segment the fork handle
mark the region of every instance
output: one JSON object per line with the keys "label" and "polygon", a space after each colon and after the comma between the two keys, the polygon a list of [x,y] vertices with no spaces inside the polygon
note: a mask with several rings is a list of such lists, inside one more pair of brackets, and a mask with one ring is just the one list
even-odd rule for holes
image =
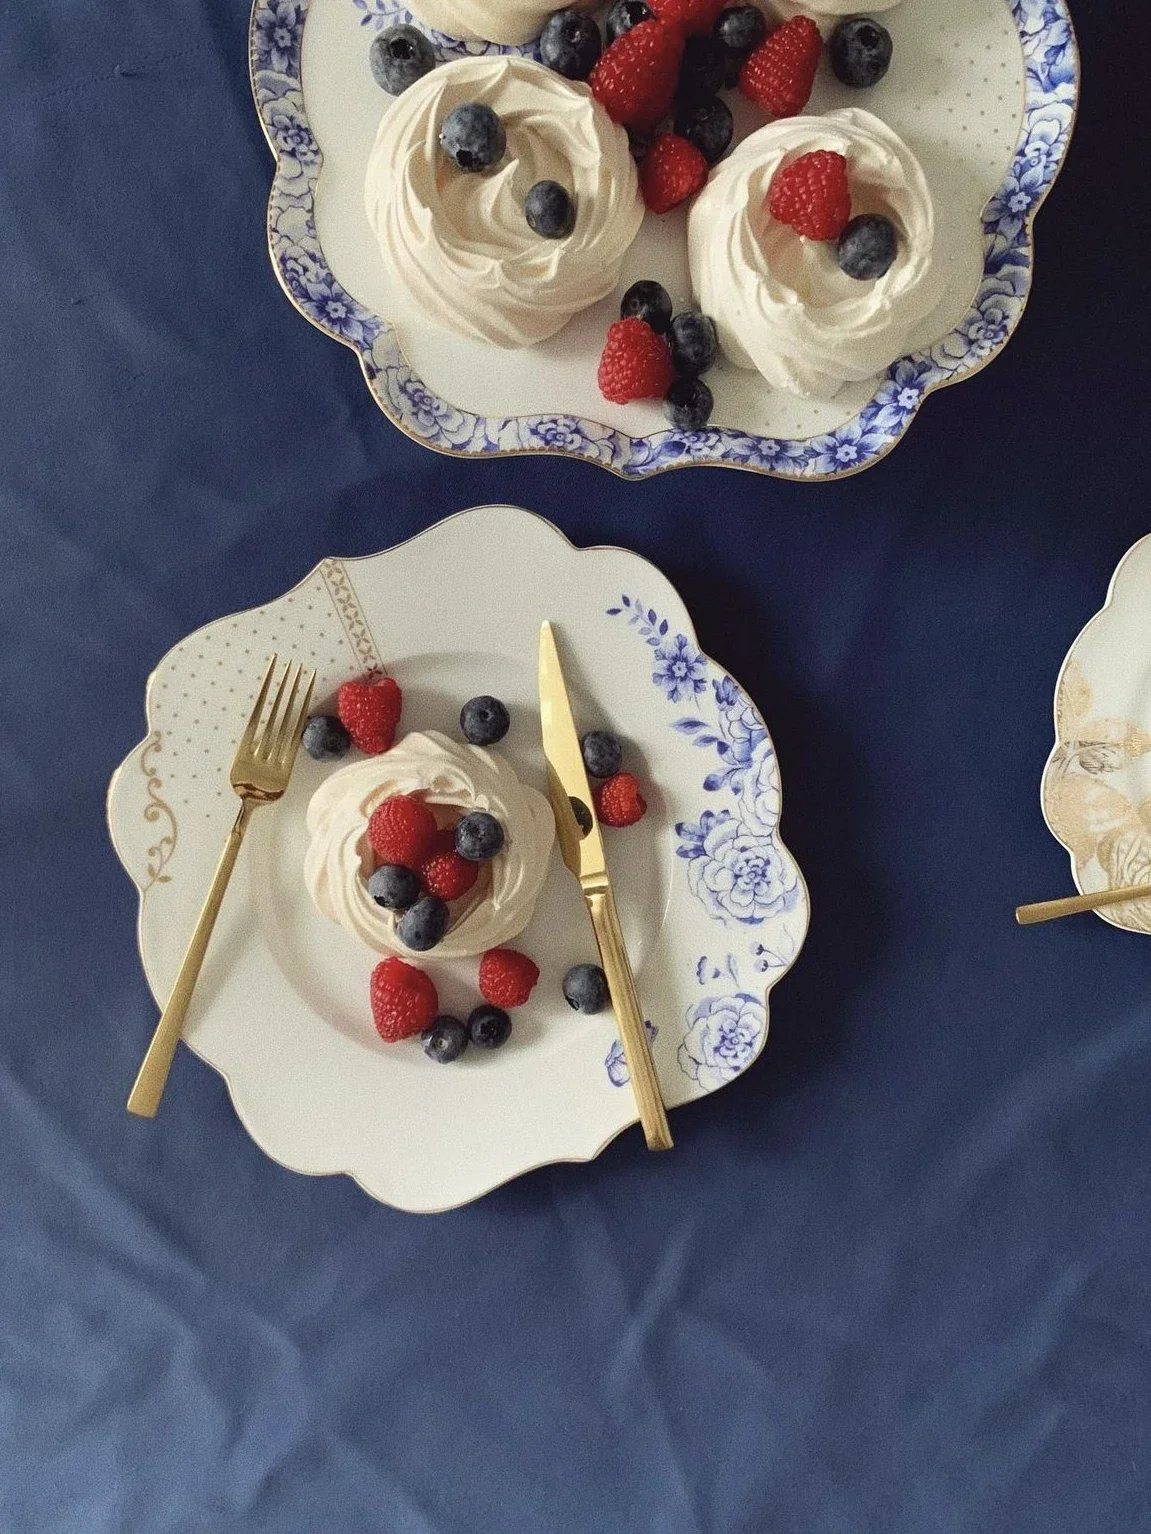
{"label": "fork handle", "polygon": [[243,798],[234,824],[224,845],[212,882],[168,1001],[163,1010],[127,1101],[127,1110],[139,1117],[155,1117],[164,1090],[177,1044],[181,1036],[186,1015],[214,927],[237,857],[253,801]]}
{"label": "fork handle", "polygon": [[617,1021],[646,1143],[649,1150],[667,1150],[673,1144],[666,1113],[612,891],[608,887],[584,891],[608,984],[612,1005]]}

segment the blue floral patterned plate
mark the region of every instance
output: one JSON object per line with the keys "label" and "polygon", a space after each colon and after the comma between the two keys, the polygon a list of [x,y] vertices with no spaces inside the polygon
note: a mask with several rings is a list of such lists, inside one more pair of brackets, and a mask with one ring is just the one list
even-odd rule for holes
{"label": "blue floral patterned plate", "polygon": [[[724,464],[789,478],[826,479],[854,473],[878,461],[900,441],[928,393],[973,375],[1003,348],[1020,319],[1032,278],[1034,217],[1064,159],[1076,109],[1079,63],[1066,0],[915,0],[888,14],[896,45],[896,65],[866,102],[910,143],[924,164],[953,256],[948,298],[920,348],[868,383],[848,388],[833,402],[804,402],[770,390],[758,376],[722,364],[711,376],[717,403],[712,428],[694,434],[668,430],[657,405],[611,406],[599,398],[594,369],[615,298],[586,311],[543,346],[509,354],[438,335],[388,291],[362,207],[363,167],[386,97],[373,85],[365,56],[374,30],[412,15],[398,0],[254,0],[249,62],[257,109],[276,160],[268,223],[272,264],[291,301],[314,324],[355,351],[375,400],[399,429],[433,449],[455,454],[557,453],[589,459],[631,479],[696,463]],[[682,213],[648,216],[620,283],[656,275],[681,302],[688,299]],[[823,70],[808,110],[823,111],[861,98],[835,81]],[[494,45],[459,43],[435,33],[441,55],[494,50]],[[736,102],[737,134],[756,124],[749,107]]]}
{"label": "blue floral patterned plate", "polygon": [[[763,717],[735,680],[701,652],[681,599],[657,568],[625,549],[574,549],[551,524],[520,509],[495,505],[458,514],[409,542],[365,560],[326,560],[292,591],[256,610],[223,618],[186,638],[161,661],[148,686],[148,734],[116,773],[108,817],[116,849],[140,892],[140,945],[147,977],[158,1002],[168,995],[235,806],[226,777],[241,723],[270,649],[317,667],[321,698],[350,677],[386,668],[404,688],[403,729],[457,731],[460,703],[483,691],[505,699],[514,725],[500,748],[523,781],[544,787],[535,670],[540,621],[557,622],[577,724],[618,730],[650,804],[640,824],[606,834],[607,854],[665,1101],[671,1108],[708,1095],[746,1071],[766,1044],[768,993],[796,959],[808,925],[808,896],[798,867],[780,838],[781,790],[775,753]],[[377,955],[315,911],[304,883],[305,813],[312,793],[336,767],[301,757],[284,801],[252,824],[186,1031],[187,1044],[226,1077],[238,1113],[259,1145],[283,1164],[306,1173],[346,1172],[381,1200],[418,1212],[454,1207],[539,1164],[591,1158],[637,1118],[612,1015],[575,1015],[562,998],[562,976],[573,963],[595,960],[595,942],[578,887],[555,855],[531,923],[515,944],[533,956],[543,973],[505,1048],[445,1067],[426,1061],[417,1043],[382,1045],[371,1024],[367,987]],[[477,960],[440,961],[427,956],[444,1010],[463,1014],[477,1003]],[[508,590],[504,550],[514,545],[521,579]],[[498,604],[473,601],[485,583],[502,588]]]}

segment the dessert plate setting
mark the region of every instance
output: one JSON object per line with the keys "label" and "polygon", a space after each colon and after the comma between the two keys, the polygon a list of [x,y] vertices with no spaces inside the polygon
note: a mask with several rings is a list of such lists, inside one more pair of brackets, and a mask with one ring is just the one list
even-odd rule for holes
{"label": "dessert plate setting", "polygon": [[[574,1012],[562,993],[569,968],[598,958],[580,887],[552,848],[536,674],[541,624],[554,625],[577,729],[616,732],[649,806],[639,822],[603,832],[611,880],[663,1102],[668,1110],[709,1095],[751,1067],[767,1041],[769,991],[796,960],[808,926],[808,895],[797,864],[780,838],[781,787],[767,724],[735,679],[701,652],[682,600],[656,567],[622,548],[575,549],[550,523],[515,507],[489,506],[458,514],[405,544],[366,559],[324,561],[296,587],[263,607],[225,617],[190,635],[165,656],[148,682],[146,735],[117,770],[109,790],[109,827],[116,851],[139,891],[139,949],[157,1004],[167,1002],[236,808],[228,770],[270,653],[316,672],[315,706],[323,709],[345,682],[388,674],[403,691],[402,729],[391,751],[332,764],[300,753],[283,798],[252,819],[186,1019],[185,1042],[226,1078],[238,1116],[269,1156],[301,1173],[347,1173],[375,1198],[414,1212],[449,1209],[549,1161],[592,1159],[638,1115],[614,1014]],[[540,976],[502,1049],[470,1050],[447,1066],[427,1059],[416,1038],[386,1044],[374,1025],[368,986],[382,954],[404,952],[381,913],[347,881],[347,807],[374,777],[408,791],[435,780],[431,801],[463,780],[504,818],[518,863],[491,873],[534,911],[514,945],[538,964]],[[476,954],[518,927],[505,904],[467,910],[458,941],[426,955],[443,1011],[465,1017],[478,998]],[[512,723],[496,754],[460,743],[460,705],[479,694],[503,700]],[[519,549],[522,578],[506,590],[501,549]],[[476,603],[474,592],[490,584],[502,600]]]}
{"label": "dessert plate setting", "polygon": [[[314,324],[355,351],[373,397],[396,426],[433,449],[460,454],[554,453],[589,459],[631,479],[694,463],[719,463],[790,478],[831,479],[866,469],[894,447],[931,391],[972,376],[1003,348],[1017,325],[1033,279],[1033,218],[1063,164],[1078,96],[1078,59],[1066,0],[890,0],[864,8],[889,30],[894,51],[888,72],[869,90],[842,84],[823,59],[802,114],[771,121],[737,91],[723,96],[734,117],[733,145],[693,204],[645,213],[619,130],[588,86],[543,69],[535,39],[547,7],[509,3],[484,8],[456,0],[254,0],[249,65],[257,109],[276,161],[267,217],[272,266],[293,304]],[[597,364],[624,293],[639,279],[662,283],[679,312],[699,306],[717,320],[722,356],[705,378],[715,401],[705,425],[669,423],[658,399],[608,400],[597,386]],[[852,211],[890,214],[902,241],[894,268],[874,282],[851,282],[836,272],[834,249],[758,218],[770,172],[809,150],[843,153],[857,176]],[[511,125],[505,175],[446,177],[436,158],[436,131],[449,107],[491,94]],[[558,174],[563,165],[575,182],[575,232],[541,239],[528,261],[506,189]],[[369,44],[392,27],[413,23],[434,46],[437,68],[393,99],[372,78]],[[853,8],[835,0],[766,0],[770,26],[813,12],[825,34]],[[478,250],[498,263],[499,283],[476,283],[473,301],[456,294],[444,272],[469,270]],[[499,64],[511,54],[529,65],[510,85]],[[749,248],[754,284],[731,252]],[[480,29],[524,37],[529,41],[488,41]],[[451,20],[466,39],[435,29]]]}
{"label": "dessert plate setting", "polygon": [[[1042,810],[1051,832],[1068,852],[1076,886],[1084,894],[1151,883],[1151,637],[1146,618],[1151,609],[1151,536],[1144,537],[1128,551],[1114,573],[1103,609],[1091,619],[1074,642],[1061,669],[1055,696],[1056,742],[1041,779]],[[1104,920],[1133,931],[1151,934],[1151,900],[1113,904],[1097,912]]]}

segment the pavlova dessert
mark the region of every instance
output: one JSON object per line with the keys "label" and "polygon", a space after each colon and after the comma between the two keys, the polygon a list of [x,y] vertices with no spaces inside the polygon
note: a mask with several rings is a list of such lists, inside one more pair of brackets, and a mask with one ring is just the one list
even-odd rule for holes
{"label": "pavlova dessert", "polygon": [[[452,38],[487,41],[508,45],[521,45],[537,37],[555,8],[535,0],[413,0],[412,8],[419,19]],[[575,0],[569,8],[579,14],[599,9],[600,0]]]}

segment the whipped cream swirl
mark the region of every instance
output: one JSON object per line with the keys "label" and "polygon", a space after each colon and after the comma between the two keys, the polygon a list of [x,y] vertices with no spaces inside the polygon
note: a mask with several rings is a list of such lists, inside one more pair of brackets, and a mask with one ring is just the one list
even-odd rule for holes
{"label": "whipped cream swirl", "polygon": [[[850,107],[821,116],[777,120],[748,136],[714,172],[690,212],[687,246],[694,291],[704,312],[714,317],[723,351],[737,366],[758,370],[771,386],[807,397],[831,399],[846,382],[869,379],[906,352],[911,338],[943,298],[947,275],[935,252],[935,209],[921,168],[908,146],[876,116]],[[766,203],[775,172],[801,155],[819,149],[841,153],[847,159],[853,214],[882,213],[896,224],[899,250],[889,272],[875,281],[852,280],[838,268],[834,243],[809,240],[771,218]]]}
{"label": "whipped cream swirl", "polygon": [[767,12],[780,22],[787,22],[799,14],[808,15],[817,22],[823,32],[830,31],[844,16],[875,15],[893,9],[902,0],[872,0],[862,5],[855,0],[798,0],[768,0]]}
{"label": "whipped cream swirl", "polygon": [[[511,55],[462,59],[434,69],[397,98],[383,116],[366,172],[365,205],[389,274],[425,318],[454,334],[510,349],[532,345],[555,333],[577,312],[605,297],[615,287],[623,260],[642,223],[644,208],[625,130],[612,122],[585,84],[571,82],[532,60]],[[439,126],[454,108],[467,102],[485,102],[500,116],[507,134],[507,152],[499,165],[485,174],[463,173],[447,160],[439,148]],[[524,203],[528,190],[543,178],[560,182],[574,199],[576,215],[572,233],[559,240],[538,236],[525,221]]]}
{"label": "whipped cream swirl", "polygon": [[[520,45],[536,37],[557,5],[540,4],[538,0],[411,0],[411,8],[418,18],[452,38],[487,41],[507,45]],[[564,8],[587,12],[598,8],[600,0],[569,0]]]}
{"label": "whipped cream swirl", "polygon": [[396,933],[398,914],[376,905],[366,886],[376,863],[367,836],[368,819],[381,801],[396,793],[417,793],[447,821],[451,811],[487,810],[503,824],[506,839],[503,850],[485,867],[472,891],[451,905],[450,927],[431,957],[446,959],[477,955],[518,935],[528,923],[547,875],[555,822],[546,797],[520,781],[506,759],[496,752],[452,740],[437,732],[411,732],[385,754],[358,761],[334,772],[311,797],[306,818],[310,841],[304,864],[305,883],[318,910],[377,952],[413,957]]}

